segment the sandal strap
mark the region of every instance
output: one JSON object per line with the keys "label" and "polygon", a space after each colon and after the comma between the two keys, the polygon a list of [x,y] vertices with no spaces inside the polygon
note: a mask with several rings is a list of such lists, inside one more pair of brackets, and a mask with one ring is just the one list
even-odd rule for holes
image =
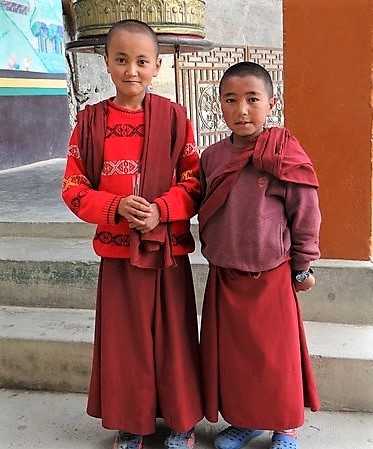
{"label": "sandal strap", "polygon": [[188,447],[192,448],[194,445],[194,429],[184,432],[178,432],[172,431],[166,441],[166,447],[169,449],[182,449]]}
{"label": "sandal strap", "polygon": [[219,433],[215,439],[215,447],[218,449],[240,449],[244,447],[247,443],[258,436],[262,434],[262,431],[246,428],[230,426],[225,429]]}
{"label": "sandal strap", "polygon": [[253,433],[253,429],[246,429],[238,428],[231,426],[226,429],[225,435],[228,439],[233,440],[239,439],[241,441],[245,439],[251,434]]}
{"label": "sandal strap", "polygon": [[272,438],[272,442],[271,449],[298,449],[298,442],[297,438],[294,437],[289,435],[279,433],[275,433]]}

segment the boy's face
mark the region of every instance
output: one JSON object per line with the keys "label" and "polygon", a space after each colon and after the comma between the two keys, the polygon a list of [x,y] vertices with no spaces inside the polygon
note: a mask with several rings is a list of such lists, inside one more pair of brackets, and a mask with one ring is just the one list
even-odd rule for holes
{"label": "boy's face", "polygon": [[116,87],[118,100],[124,100],[136,97],[142,97],[147,86],[151,84],[152,78],[157,75],[160,68],[160,60],[157,56],[156,48],[154,43],[150,36],[145,33],[130,32],[126,30],[117,30],[112,36],[105,59],[108,73],[111,75],[112,80]]}
{"label": "boy's face", "polygon": [[275,103],[274,97],[270,97],[263,80],[253,75],[247,75],[245,76],[232,76],[225,80],[221,88],[220,100],[223,114],[226,124],[238,138],[254,138],[262,132],[267,116],[272,109]]}

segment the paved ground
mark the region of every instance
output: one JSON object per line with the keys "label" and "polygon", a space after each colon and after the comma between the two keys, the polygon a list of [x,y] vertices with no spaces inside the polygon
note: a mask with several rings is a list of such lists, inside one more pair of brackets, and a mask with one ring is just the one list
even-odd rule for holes
{"label": "paved ground", "polygon": [[63,203],[60,196],[60,191],[65,163],[65,159],[52,159],[52,160],[37,163],[13,169],[0,171],[0,221],[4,222],[21,221],[37,222],[40,221],[53,221],[58,222],[73,221],[77,220],[73,214],[69,212]]}
{"label": "paved ground", "polygon": [[[88,417],[85,413],[86,395],[74,394],[64,394],[40,392],[29,392],[9,390],[0,390],[0,400],[2,412],[0,414],[0,449],[102,449],[111,448],[114,432],[102,429],[99,421]],[[301,449],[373,449],[373,415],[354,413],[328,413],[322,412],[307,417],[306,423],[300,435]],[[197,432],[199,449],[212,448],[212,438],[216,431],[224,426],[223,421],[216,425],[205,423],[200,424]],[[162,423],[158,424],[158,434],[147,438],[145,448],[161,448],[163,439],[168,432]],[[262,438],[248,446],[253,449],[264,449],[268,447],[269,435],[267,434]]]}

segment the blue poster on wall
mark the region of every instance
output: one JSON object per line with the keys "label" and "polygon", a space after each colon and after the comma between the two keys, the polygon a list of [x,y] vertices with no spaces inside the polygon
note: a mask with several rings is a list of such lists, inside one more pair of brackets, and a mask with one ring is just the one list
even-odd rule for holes
{"label": "blue poster on wall", "polygon": [[0,70],[12,70],[56,74],[62,74],[66,73],[64,54],[64,32],[61,0],[0,0]]}

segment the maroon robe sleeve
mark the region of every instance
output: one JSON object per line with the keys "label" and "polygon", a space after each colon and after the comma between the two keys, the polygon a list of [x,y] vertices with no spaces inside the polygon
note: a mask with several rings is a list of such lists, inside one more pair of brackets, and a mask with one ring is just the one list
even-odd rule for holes
{"label": "maroon robe sleeve", "polygon": [[286,183],[285,206],[286,213],[291,233],[291,260],[292,269],[298,271],[303,271],[308,269],[311,261],[317,260],[320,256],[319,243],[319,234],[321,219],[317,189],[314,187],[291,183]]}

